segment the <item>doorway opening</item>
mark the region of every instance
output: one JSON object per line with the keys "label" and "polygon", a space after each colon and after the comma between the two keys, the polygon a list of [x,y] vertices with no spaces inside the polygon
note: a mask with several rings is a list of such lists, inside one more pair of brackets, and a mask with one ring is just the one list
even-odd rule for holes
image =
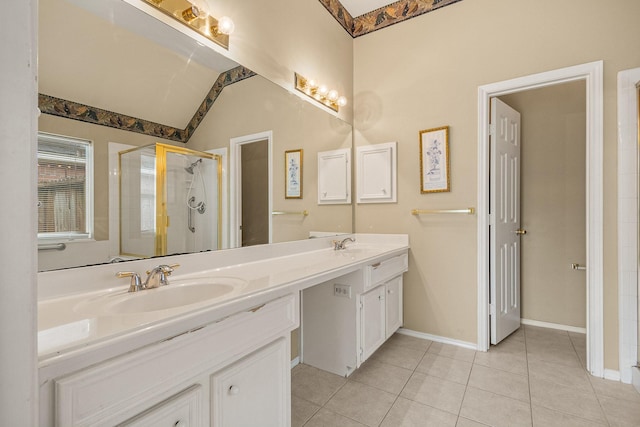
{"label": "doorway opening", "polygon": [[272,131],[267,131],[255,134],[234,138],[230,142],[231,162],[230,172],[231,178],[230,187],[230,241],[231,247],[237,247],[271,243],[272,239]]}
{"label": "doorway opening", "polygon": [[478,142],[478,266],[478,350],[487,351],[490,344],[489,322],[490,256],[490,185],[489,106],[491,98],[528,90],[581,80],[585,82],[586,90],[586,240],[586,266],[587,297],[588,305],[586,310],[587,350],[587,370],[594,376],[602,377],[604,369],[603,340],[603,241],[602,233],[603,225],[603,132],[603,62],[599,61],[481,86],[478,92]]}
{"label": "doorway opening", "polygon": [[[584,79],[572,82],[518,92],[492,99],[492,140],[491,192],[494,205],[491,209],[496,215],[491,230],[493,251],[500,249],[500,256],[493,252],[493,265],[500,265],[503,258],[516,257],[503,268],[491,267],[493,286],[491,290],[491,343],[495,344],[524,324],[586,334],[586,312],[585,259],[586,253],[585,195],[585,154],[586,104]],[[505,179],[498,179],[498,175],[513,175],[513,180],[506,181],[513,189],[500,197]],[[508,142],[501,139],[506,119],[513,121],[513,126],[505,130],[513,134]],[[513,275],[496,274],[512,265],[516,268]],[[513,153],[517,153],[510,163],[504,160]],[[505,201],[514,195],[513,203],[495,203]],[[498,298],[503,289],[509,294]],[[504,247],[508,242],[513,250],[509,251]],[[496,286],[503,280],[507,280],[503,287]],[[507,173],[500,172],[506,166]]]}

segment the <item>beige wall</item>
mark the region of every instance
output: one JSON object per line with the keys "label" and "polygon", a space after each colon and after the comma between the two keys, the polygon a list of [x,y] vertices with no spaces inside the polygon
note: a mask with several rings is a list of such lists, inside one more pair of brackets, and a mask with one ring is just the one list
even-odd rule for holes
{"label": "beige wall", "polygon": [[585,264],[586,255],[585,190],[586,136],[586,90],[584,80],[535,90],[531,90],[501,97],[504,102],[521,113],[521,136],[522,146],[521,169],[521,227],[528,231],[521,239],[521,315],[523,319],[540,321],[586,328],[586,273],[569,268],[572,263]]}
{"label": "beige wall", "polygon": [[313,78],[334,88],[349,98],[349,104],[339,112],[340,117],[351,124],[353,103],[351,96],[353,92],[353,42],[351,37],[335,20],[318,0],[291,1],[283,0],[268,1],[260,0],[239,1],[235,0],[217,0],[214,15],[219,16],[226,15],[233,18],[235,25],[235,31],[231,37],[228,54],[233,59],[279,85],[289,89],[294,87],[294,71],[308,78]]}
{"label": "beige wall", "polygon": [[[391,206],[357,206],[355,215],[357,232],[409,233],[411,245],[410,269],[405,282],[405,326],[411,329],[475,343],[477,335],[476,218],[446,216],[415,218],[409,214],[410,209],[418,207],[443,208],[475,206],[477,197],[477,88],[481,85],[596,60],[604,60],[604,318],[605,368],[618,369],[616,206],[616,76],[618,71],[639,66],[640,30],[635,18],[640,14],[640,1],[603,2],[595,0],[536,1],[486,0],[462,2],[356,39],[354,43],[355,136],[356,146],[397,140],[399,145],[399,203]],[[450,125],[452,177],[451,193],[420,195],[419,188],[418,130]]]}

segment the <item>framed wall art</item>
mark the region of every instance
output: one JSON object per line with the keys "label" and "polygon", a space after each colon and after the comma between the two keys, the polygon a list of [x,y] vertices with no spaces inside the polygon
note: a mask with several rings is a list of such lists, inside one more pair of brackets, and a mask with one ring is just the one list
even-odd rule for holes
{"label": "framed wall art", "polygon": [[421,193],[450,192],[450,183],[449,137],[449,126],[435,128],[420,131],[420,179]]}
{"label": "framed wall art", "polygon": [[303,149],[298,149],[296,150],[291,150],[285,151],[285,199],[302,199],[303,181],[302,183],[303,172]]}

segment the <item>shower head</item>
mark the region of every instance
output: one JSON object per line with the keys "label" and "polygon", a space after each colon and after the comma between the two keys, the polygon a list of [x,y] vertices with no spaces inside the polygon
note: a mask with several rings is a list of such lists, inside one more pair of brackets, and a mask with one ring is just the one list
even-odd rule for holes
{"label": "shower head", "polygon": [[201,161],[202,163],[202,159],[198,159],[189,166],[184,168],[186,172],[187,172],[192,175],[193,175],[194,171],[194,169]]}

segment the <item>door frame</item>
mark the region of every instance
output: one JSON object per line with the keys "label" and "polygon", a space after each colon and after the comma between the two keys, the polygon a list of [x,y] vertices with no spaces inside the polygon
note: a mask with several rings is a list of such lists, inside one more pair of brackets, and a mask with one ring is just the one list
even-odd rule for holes
{"label": "door frame", "polygon": [[638,85],[640,85],[640,68],[635,68],[618,72],[617,100],[618,134],[618,202],[618,234],[617,238],[618,256],[618,313],[619,335],[619,364],[620,380],[625,383],[633,383],[632,367],[638,362],[638,307],[637,303],[638,287],[638,258],[639,238],[637,226],[639,218],[638,199],[638,142],[639,119],[638,110]]}
{"label": "door frame", "polygon": [[486,352],[489,347],[489,226],[490,222],[489,207],[489,102],[492,97],[584,79],[586,86],[586,200],[587,291],[587,369],[593,376],[604,377],[603,302],[603,60],[588,63],[479,86],[478,91],[478,197],[477,201],[478,227],[477,231],[478,311],[478,329],[477,350]]}
{"label": "door frame", "polygon": [[[242,145],[267,140],[268,160],[268,211],[270,214],[273,210],[273,157],[272,153],[273,139],[273,131],[264,131],[258,133],[232,138],[230,140],[230,190],[229,243],[231,248],[239,247],[241,244],[238,233],[238,226],[241,222],[242,211],[240,208],[240,202],[242,193],[241,178],[241,158],[240,151]],[[268,221],[269,227],[268,240],[272,244],[272,215],[269,215]]]}

